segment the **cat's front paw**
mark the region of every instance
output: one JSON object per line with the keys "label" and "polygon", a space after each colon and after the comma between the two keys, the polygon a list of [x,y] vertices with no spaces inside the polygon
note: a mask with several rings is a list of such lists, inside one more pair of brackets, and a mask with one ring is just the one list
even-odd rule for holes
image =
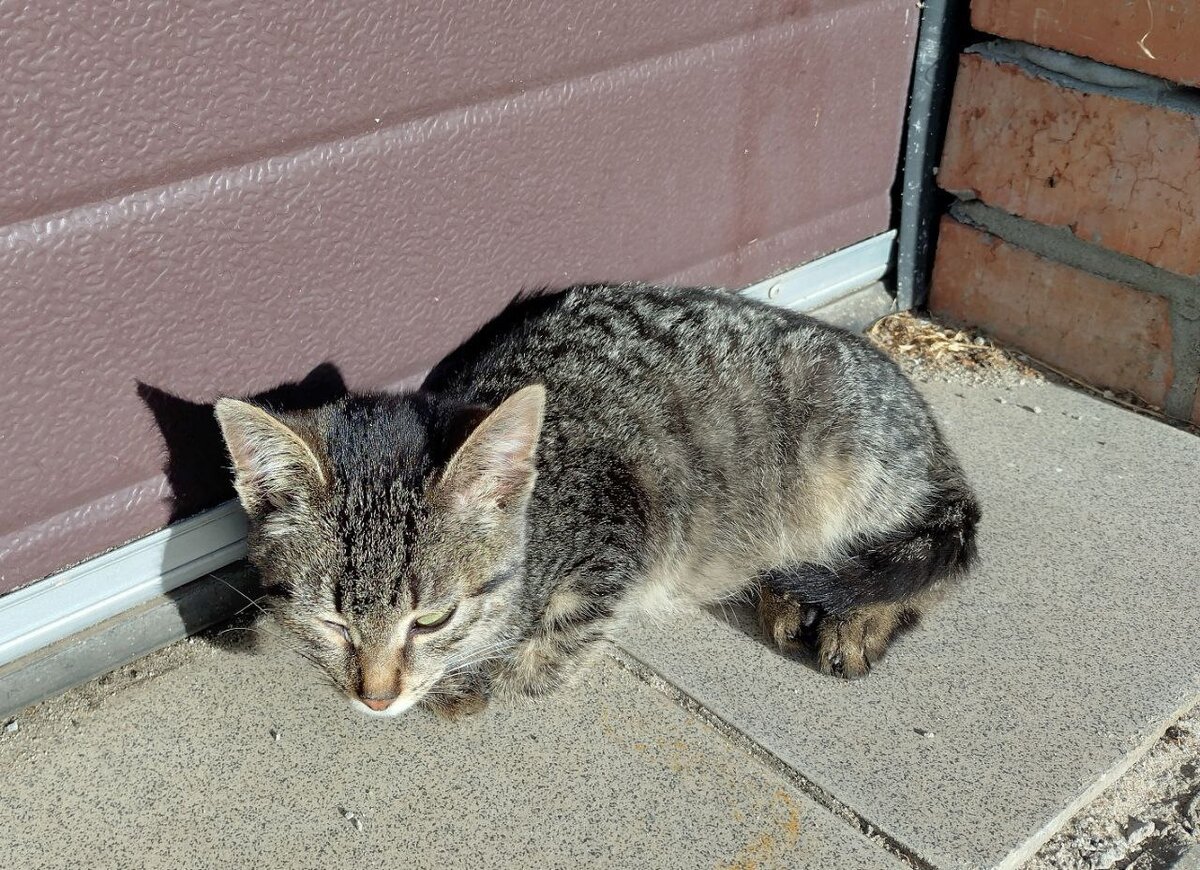
{"label": "cat's front paw", "polygon": [[853,621],[827,617],[820,626],[817,654],[818,664],[822,673],[847,679],[856,679],[864,677],[870,673],[871,665],[860,627]]}
{"label": "cat's front paw", "polygon": [[448,721],[457,721],[482,712],[486,709],[489,703],[489,699],[483,692],[469,692],[458,695],[441,697],[427,700],[426,705],[440,717]]}
{"label": "cat's front paw", "polygon": [[763,588],[758,601],[758,613],[761,627],[765,635],[783,652],[796,653],[812,646],[815,641],[815,628],[822,614],[819,608],[792,600]]}

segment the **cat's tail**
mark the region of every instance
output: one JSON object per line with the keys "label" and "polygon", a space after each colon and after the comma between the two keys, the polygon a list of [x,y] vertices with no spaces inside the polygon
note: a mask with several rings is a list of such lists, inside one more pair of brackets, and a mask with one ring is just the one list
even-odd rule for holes
{"label": "cat's tail", "polygon": [[982,510],[953,460],[942,460],[934,474],[935,493],[921,519],[891,533],[865,536],[845,547],[844,556],[828,564],[806,564],[775,571],[763,580],[777,593],[836,614],[845,614],[860,606],[909,600],[941,581],[961,576],[977,559],[976,530]]}

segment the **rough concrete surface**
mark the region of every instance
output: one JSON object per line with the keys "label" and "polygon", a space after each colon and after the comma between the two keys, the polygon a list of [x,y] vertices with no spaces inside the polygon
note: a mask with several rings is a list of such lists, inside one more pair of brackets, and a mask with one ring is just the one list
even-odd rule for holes
{"label": "rough concrete surface", "polygon": [[1047,382],[1001,387],[936,381],[923,385],[982,497],[981,567],[932,614],[925,626],[901,640],[865,681],[836,682],[766,647],[742,612],[688,613],[664,623],[648,623],[630,632],[623,645],[646,664],[867,822],[891,835],[919,858],[943,868],[1013,865],[1024,859],[1155,739],[1166,722],[1200,693],[1200,638],[1195,601],[1200,582],[1200,444],[1193,436]]}
{"label": "rough concrete surface", "polygon": [[899,868],[898,861],[682,709],[606,660],[573,691],[538,706],[493,710],[483,717],[451,725],[424,714],[374,721],[354,713],[312,674],[308,665],[271,643],[255,654],[218,649],[199,641],[176,645],[99,681],[22,712],[8,730],[0,729],[0,764],[7,794],[0,804],[0,852],[5,867],[173,868],[228,867],[726,867]]}

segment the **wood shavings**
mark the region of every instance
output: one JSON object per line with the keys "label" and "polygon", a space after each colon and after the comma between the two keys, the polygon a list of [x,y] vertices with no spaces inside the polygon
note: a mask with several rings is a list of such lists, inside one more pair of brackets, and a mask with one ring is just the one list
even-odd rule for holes
{"label": "wood shavings", "polygon": [[1040,379],[1039,373],[1020,357],[997,346],[985,336],[979,333],[945,327],[906,311],[881,318],[868,330],[867,337],[892,357],[919,361],[924,367],[934,370],[965,369],[970,370],[1012,373],[1026,378]]}

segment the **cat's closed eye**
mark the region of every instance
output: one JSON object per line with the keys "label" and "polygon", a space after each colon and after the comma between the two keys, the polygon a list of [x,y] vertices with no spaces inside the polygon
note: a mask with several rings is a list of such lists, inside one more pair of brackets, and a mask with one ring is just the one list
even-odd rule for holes
{"label": "cat's closed eye", "polygon": [[337,622],[330,620],[323,620],[324,625],[340,635],[345,642],[349,645],[353,645],[353,640],[348,626],[343,623]]}

